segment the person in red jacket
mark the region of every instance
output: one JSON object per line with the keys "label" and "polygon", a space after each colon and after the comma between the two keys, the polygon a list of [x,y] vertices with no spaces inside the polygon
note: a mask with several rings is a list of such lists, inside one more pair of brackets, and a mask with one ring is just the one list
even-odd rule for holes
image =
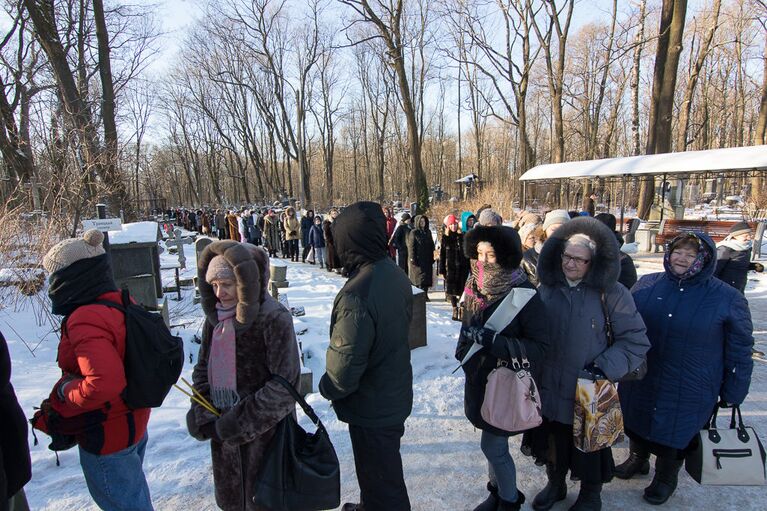
{"label": "person in red jacket", "polygon": [[150,409],[130,409],[120,396],[126,385],[124,366],[126,331],[124,314],[119,310],[93,302],[103,300],[121,303],[121,294],[114,282],[109,258],[102,246],[103,234],[94,228],[85,232],[82,238],[67,239],[52,247],[43,259],[43,266],[50,274],[49,294],[53,314],[64,316],[58,350],[58,364],[63,373],[35,420],[35,427],[53,435],[54,441],[69,438],[78,445],[81,465],[90,494],[98,506],[105,510],[120,510],[144,511],[153,509],[142,465],[147,442],[147,426]]}
{"label": "person in red jacket", "polygon": [[384,210],[386,221],[386,230],[387,240],[389,240],[388,249],[389,256],[391,259],[396,261],[396,248],[391,243],[392,238],[395,230],[397,226],[397,220],[393,214],[393,209],[390,207],[385,207]]}

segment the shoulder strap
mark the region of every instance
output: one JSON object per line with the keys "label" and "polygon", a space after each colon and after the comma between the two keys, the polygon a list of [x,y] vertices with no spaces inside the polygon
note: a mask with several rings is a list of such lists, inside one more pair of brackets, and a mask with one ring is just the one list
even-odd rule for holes
{"label": "shoulder strap", "polygon": [[600,298],[601,304],[605,320],[605,327],[608,347],[614,345],[614,333],[611,318],[609,314],[605,293],[601,291]]}
{"label": "shoulder strap", "polygon": [[279,375],[273,374],[272,379],[286,388],[291,395],[301,407],[304,412],[310,420],[314,423],[316,427],[324,429],[323,425],[311,406],[300,395],[289,381]]}

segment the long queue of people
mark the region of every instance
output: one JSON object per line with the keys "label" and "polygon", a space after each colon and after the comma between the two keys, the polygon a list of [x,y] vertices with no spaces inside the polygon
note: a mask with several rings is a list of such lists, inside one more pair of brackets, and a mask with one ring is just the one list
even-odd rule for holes
{"label": "long queue of people", "polygon": [[[534,489],[533,509],[546,511],[567,497],[567,474],[581,483],[572,511],[601,510],[601,489],[615,477],[630,479],[650,472],[650,456],[655,455],[655,470],[641,497],[650,504],[663,505],[674,493],[684,458],[695,448],[699,433],[717,406],[741,405],[748,393],[752,370],[753,329],[748,305],[732,267],[726,282],[719,279],[718,247],[703,233],[684,234],[671,241],[663,257],[664,271],[636,278],[620,249],[612,217],[579,217],[557,209],[541,219],[525,213],[510,228],[493,210],[445,217],[436,249],[425,216],[417,216],[411,231],[378,204],[363,201],[334,214],[322,241],[331,243],[347,280],[333,304],[325,372],[318,386],[340,420],[348,424],[360,492],[359,502],[345,503],[343,511],[407,511],[411,509],[399,447],[414,400],[407,329],[412,315],[412,283],[426,290],[432,285],[431,266],[436,259],[455,318],[461,322],[455,354],[465,374],[464,409],[467,420],[482,432],[479,448],[488,465],[487,497],[473,511],[518,511],[528,498],[518,484],[509,437],[522,434],[521,452],[546,469],[546,486]],[[198,261],[198,278],[205,321],[200,352],[192,375],[193,387],[213,408],[194,400],[185,420],[191,437],[210,443],[216,505],[225,510],[262,511],[254,486],[278,423],[294,410],[295,400],[269,376],[277,374],[296,386],[301,368],[291,316],[267,292],[270,245],[266,234],[263,249],[248,240],[221,239],[207,246]],[[51,275],[49,291],[54,313],[66,316],[57,359],[63,373],[42,406],[69,427],[67,434],[78,447],[87,487],[98,506],[105,510],[153,509],[142,466],[148,437],[149,409],[130,410],[119,395],[125,382],[121,359],[125,346],[125,320],[119,312],[93,302],[120,299],[96,230],[55,245],[42,262]],[[625,432],[630,440],[629,458],[616,465],[610,443],[585,452],[575,444],[576,387],[583,374],[616,383],[646,364],[646,374],[642,380],[621,382],[617,389]],[[489,376],[500,366],[512,365],[522,355],[540,392],[541,424],[516,432],[492,425],[484,412]],[[279,247],[297,261],[302,221],[286,211]],[[29,478],[29,464],[19,463],[23,470],[0,501],[23,508],[17,492]],[[3,368],[0,395],[14,416],[20,413]],[[722,247],[732,251],[748,246],[741,224]],[[23,416],[7,436],[16,447],[27,444]],[[319,230],[316,216],[307,213],[309,249]],[[497,311],[513,301],[515,309],[499,327]],[[0,369],[10,365],[2,344]],[[403,247],[410,279],[401,268]]]}

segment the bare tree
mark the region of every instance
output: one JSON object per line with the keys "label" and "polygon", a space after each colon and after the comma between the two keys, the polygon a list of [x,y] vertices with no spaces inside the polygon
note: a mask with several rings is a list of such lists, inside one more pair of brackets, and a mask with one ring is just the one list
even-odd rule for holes
{"label": "bare tree", "polygon": [[429,192],[421,157],[421,138],[417,112],[411,94],[410,82],[405,60],[405,47],[406,43],[403,39],[403,0],[377,1],[379,10],[375,9],[368,0],[339,0],[341,4],[351,7],[363,22],[373,25],[385,44],[389,63],[393,67],[397,77],[400,101],[406,119],[408,135],[408,143],[412,168],[412,189],[421,210],[426,211],[429,205]]}

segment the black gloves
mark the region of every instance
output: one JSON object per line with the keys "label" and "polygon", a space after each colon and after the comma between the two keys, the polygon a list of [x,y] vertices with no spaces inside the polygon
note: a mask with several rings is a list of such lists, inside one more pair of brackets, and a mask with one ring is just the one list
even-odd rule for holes
{"label": "black gloves", "polygon": [[461,334],[467,338],[485,347],[491,347],[496,334],[494,331],[483,327],[475,326],[467,326],[461,328]]}

